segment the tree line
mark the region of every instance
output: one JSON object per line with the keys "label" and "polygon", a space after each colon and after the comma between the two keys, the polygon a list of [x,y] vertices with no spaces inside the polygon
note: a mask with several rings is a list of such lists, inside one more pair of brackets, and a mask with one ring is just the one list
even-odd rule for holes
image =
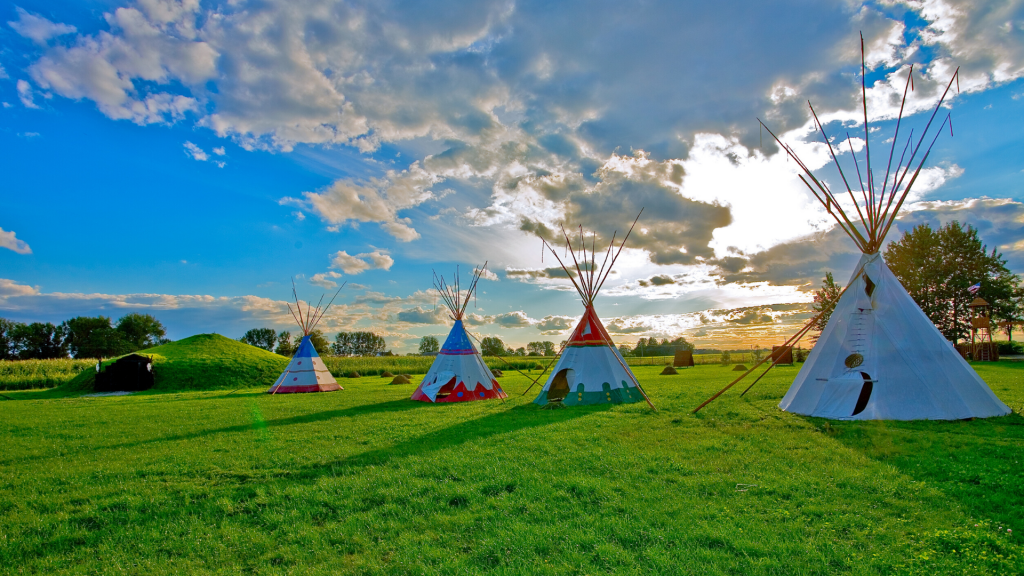
{"label": "tree line", "polygon": [[[1011,341],[1015,323],[1024,321],[1024,292],[1020,277],[1010,272],[1002,255],[994,248],[989,250],[972,226],[952,221],[934,231],[929,224],[922,224],[905,233],[898,241],[890,243],[883,254],[885,262],[917,304],[947,339],[954,342],[970,337],[972,313],[969,305],[977,296],[990,303],[993,320],[1005,322],[1003,329]],[[819,332],[825,328],[843,289],[828,272],[819,290],[815,291],[813,309],[821,314],[813,327]],[[967,289],[980,282],[980,288],[975,295]]]}
{"label": "tree line", "polygon": [[[337,333],[332,344],[320,329],[316,329],[309,333],[311,343],[319,354],[341,356],[387,356],[392,354],[386,347],[385,338],[372,332],[362,331]],[[238,341],[285,356],[293,356],[301,341],[301,337],[296,338],[288,331],[275,332],[273,328],[258,328],[248,330]]]}
{"label": "tree line", "polygon": [[49,322],[22,323],[0,318],[0,360],[73,358],[103,358],[123,355],[166,342],[164,328],[161,322],[149,314],[129,313],[113,323],[111,318],[103,316],[91,317],[79,316],[55,325]]}

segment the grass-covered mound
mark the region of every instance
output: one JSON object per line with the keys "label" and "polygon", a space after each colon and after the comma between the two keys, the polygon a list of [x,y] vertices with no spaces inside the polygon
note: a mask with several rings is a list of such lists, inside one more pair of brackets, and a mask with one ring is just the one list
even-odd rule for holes
{"label": "grass-covered mound", "polygon": [[[165,391],[232,389],[260,386],[270,387],[287,365],[290,359],[217,334],[202,334],[136,352],[154,358],[154,390]],[[95,371],[85,371],[65,386],[66,391],[92,391],[95,380]],[[106,366],[117,360],[112,358],[102,364]]]}

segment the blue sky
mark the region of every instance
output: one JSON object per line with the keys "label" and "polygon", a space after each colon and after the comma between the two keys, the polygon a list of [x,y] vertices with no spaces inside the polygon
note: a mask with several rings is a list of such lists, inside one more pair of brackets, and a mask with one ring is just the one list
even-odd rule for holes
{"label": "blue sky", "polygon": [[429,9],[397,2],[143,2],[18,2],[0,9],[0,151],[5,171],[0,193],[0,315],[20,321],[60,321],[76,315],[152,313],[164,322],[172,339],[212,330],[232,337],[260,325],[289,330],[290,277],[308,299],[348,281],[325,325],[326,331],[369,329],[382,333],[395,351],[411,351],[424,334],[444,335],[448,328],[431,290],[431,272],[468,274],[485,259],[493,275],[481,282],[471,330],[516,344],[563,339],[582,309],[567,280],[552,277],[553,257],[540,258],[542,230],[582,224],[604,240],[626,229],[642,206],[645,214],[597,304],[610,332],[621,342],[681,335],[707,346],[780,343],[806,317],[810,293],[827,270],[846,277],[858,257],[796,178],[795,168],[771,146],[759,146],[758,116],[823,167],[822,147],[807,138],[809,98],[842,142],[859,131],[859,32],[868,44],[870,108],[879,145],[890,133],[909,64],[916,66],[908,123],[920,129],[955,66],[961,66],[960,91],[949,102],[955,137],[941,136],[898,226],[957,219],[977,226],[986,242],[1001,249],[1015,272],[1024,272],[1024,9],[1021,2],[804,3],[715,5],[648,2],[627,9],[620,3],[438,2]]}

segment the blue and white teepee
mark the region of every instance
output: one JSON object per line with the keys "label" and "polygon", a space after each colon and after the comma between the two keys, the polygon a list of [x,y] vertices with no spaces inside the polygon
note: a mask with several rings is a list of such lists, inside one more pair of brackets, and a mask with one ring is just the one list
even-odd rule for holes
{"label": "blue and white teepee", "polygon": [[321,310],[319,305],[312,310],[308,304],[304,314],[297,296],[293,282],[293,294],[296,304],[296,310],[289,309],[296,321],[303,330],[303,336],[293,357],[287,368],[267,392],[271,394],[283,393],[324,392],[334,391],[343,389],[337,382],[324,363],[312,343],[310,334],[327,311],[344,284],[339,289],[328,305]]}

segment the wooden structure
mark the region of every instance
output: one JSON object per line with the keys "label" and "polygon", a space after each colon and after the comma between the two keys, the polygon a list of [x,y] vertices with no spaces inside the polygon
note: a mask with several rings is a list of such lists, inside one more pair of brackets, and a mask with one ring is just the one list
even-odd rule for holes
{"label": "wooden structure", "polygon": [[694,367],[695,365],[692,351],[680,350],[675,352],[673,363],[673,367]]}
{"label": "wooden structure", "polygon": [[980,297],[976,297],[969,305],[972,313],[971,324],[971,343],[958,344],[956,347],[959,353],[967,360],[982,361],[999,361],[998,347],[993,341],[992,332],[991,307],[989,303]]}
{"label": "wooden structure", "polygon": [[793,365],[794,363],[792,346],[772,346],[771,359],[774,364],[778,365],[780,364]]}

